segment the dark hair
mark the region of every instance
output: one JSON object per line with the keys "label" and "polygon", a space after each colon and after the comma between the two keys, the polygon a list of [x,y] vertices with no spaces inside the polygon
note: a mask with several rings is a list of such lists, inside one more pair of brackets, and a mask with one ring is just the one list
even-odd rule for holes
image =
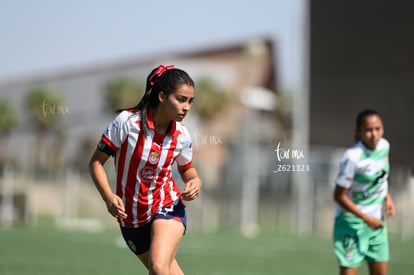
{"label": "dark hair", "polygon": [[195,86],[194,82],[188,74],[184,71],[180,69],[174,67],[173,65],[167,66],[161,65],[153,69],[147,78],[145,92],[139,103],[135,106],[131,108],[123,109],[118,110],[117,112],[128,110],[135,112],[141,112],[141,129],[146,136],[148,128],[148,123],[147,121],[149,108],[156,108],[159,103],[159,94],[161,91],[168,96],[172,92],[178,89],[182,85],[188,85],[193,87]]}
{"label": "dark hair", "polygon": [[375,115],[379,117],[380,117],[380,115],[376,110],[372,109],[366,109],[364,110],[359,112],[356,118],[356,127],[355,140],[357,141],[360,139],[358,135],[358,131],[359,131],[363,123],[365,118],[369,116]]}

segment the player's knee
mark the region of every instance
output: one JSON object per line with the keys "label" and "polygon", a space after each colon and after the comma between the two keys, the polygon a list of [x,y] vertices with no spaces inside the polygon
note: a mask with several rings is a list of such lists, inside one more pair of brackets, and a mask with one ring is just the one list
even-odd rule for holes
{"label": "player's knee", "polygon": [[159,275],[170,274],[169,271],[169,266],[168,262],[164,261],[161,259],[151,259],[149,269],[150,267],[150,274]]}

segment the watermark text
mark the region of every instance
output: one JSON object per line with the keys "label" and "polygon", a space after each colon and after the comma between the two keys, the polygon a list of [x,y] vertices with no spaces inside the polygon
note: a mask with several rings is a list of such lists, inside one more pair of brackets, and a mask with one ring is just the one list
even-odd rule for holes
{"label": "watermark text", "polygon": [[198,128],[195,131],[194,136],[195,146],[198,147],[204,145],[221,145],[222,143],[222,141],[220,137],[219,136],[211,135],[204,135],[200,134]]}
{"label": "watermark text", "polygon": [[[279,141],[275,150],[277,159],[276,169],[275,167],[274,173],[285,172],[310,172],[310,165],[306,163],[298,163],[297,161],[305,158],[304,150],[299,149],[295,148],[282,148],[281,143]],[[283,161],[289,162],[293,161],[293,164],[289,163],[283,164]]]}
{"label": "watermark text", "polygon": [[66,115],[70,114],[70,111],[68,107],[64,105],[54,104],[48,104],[45,97],[41,106],[43,115],[45,117],[53,115]]}

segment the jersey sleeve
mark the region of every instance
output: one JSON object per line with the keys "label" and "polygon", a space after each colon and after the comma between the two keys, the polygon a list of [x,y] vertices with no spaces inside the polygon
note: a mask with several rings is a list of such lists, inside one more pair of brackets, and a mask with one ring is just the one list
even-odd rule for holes
{"label": "jersey sleeve", "polygon": [[179,155],[176,160],[178,166],[181,170],[185,170],[191,167],[192,165],[192,139],[187,129],[183,127],[183,133],[181,136],[183,144],[183,147]]}
{"label": "jersey sleeve", "polygon": [[115,118],[107,127],[104,131],[101,138],[100,142],[98,144],[98,149],[110,155],[114,155],[121,146],[127,135],[127,127],[126,123],[129,116],[129,112],[125,111],[115,117]]}
{"label": "jersey sleeve", "polygon": [[340,161],[339,169],[338,174],[336,180],[336,184],[342,187],[346,188],[350,188],[352,184],[355,173],[355,162],[351,159],[349,154],[347,153],[349,152],[345,152]]}

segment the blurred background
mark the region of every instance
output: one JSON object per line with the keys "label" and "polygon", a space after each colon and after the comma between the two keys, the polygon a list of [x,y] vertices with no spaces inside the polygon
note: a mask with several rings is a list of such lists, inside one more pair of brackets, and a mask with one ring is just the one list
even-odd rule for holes
{"label": "blurred background", "polygon": [[[390,189],[397,207],[397,216],[389,221],[389,231],[405,240],[413,237],[414,184],[412,179],[414,130],[411,121],[414,116],[414,38],[410,33],[414,25],[414,19],[409,13],[414,7],[411,1],[365,1],[355,4],[351,1],[302,0],[212,1],[197,3],[188,0],[159,2],[117,1],[48,1],[0,1],[0,226],[6,228],[35,226],[41,218],[48,218],[56,227],[95,230],[116,227],[88,174],[87,167],[88,161],[103,131],[113,118],[115,109],[134,106],[142,96],[147,75],[155,66],[173,64],[189,73],[196,82],[196,99],[191,112],[184,122],[192,135],[194,147],[194,162],[204,183],[201,198],[187,204],[189,223],[188,232],[203,233],[236,232],[248,237],[254,237],[262,233],[331,236],[335,205],[332,196],[339,160],[346,147],[353,144],[355,115],[362,109],[375,108],[381,113],[385,128],[385,136],[391,142],[391,166]],[[111,183],[114,187],[114,167],[110,161],[106,167]]]}

